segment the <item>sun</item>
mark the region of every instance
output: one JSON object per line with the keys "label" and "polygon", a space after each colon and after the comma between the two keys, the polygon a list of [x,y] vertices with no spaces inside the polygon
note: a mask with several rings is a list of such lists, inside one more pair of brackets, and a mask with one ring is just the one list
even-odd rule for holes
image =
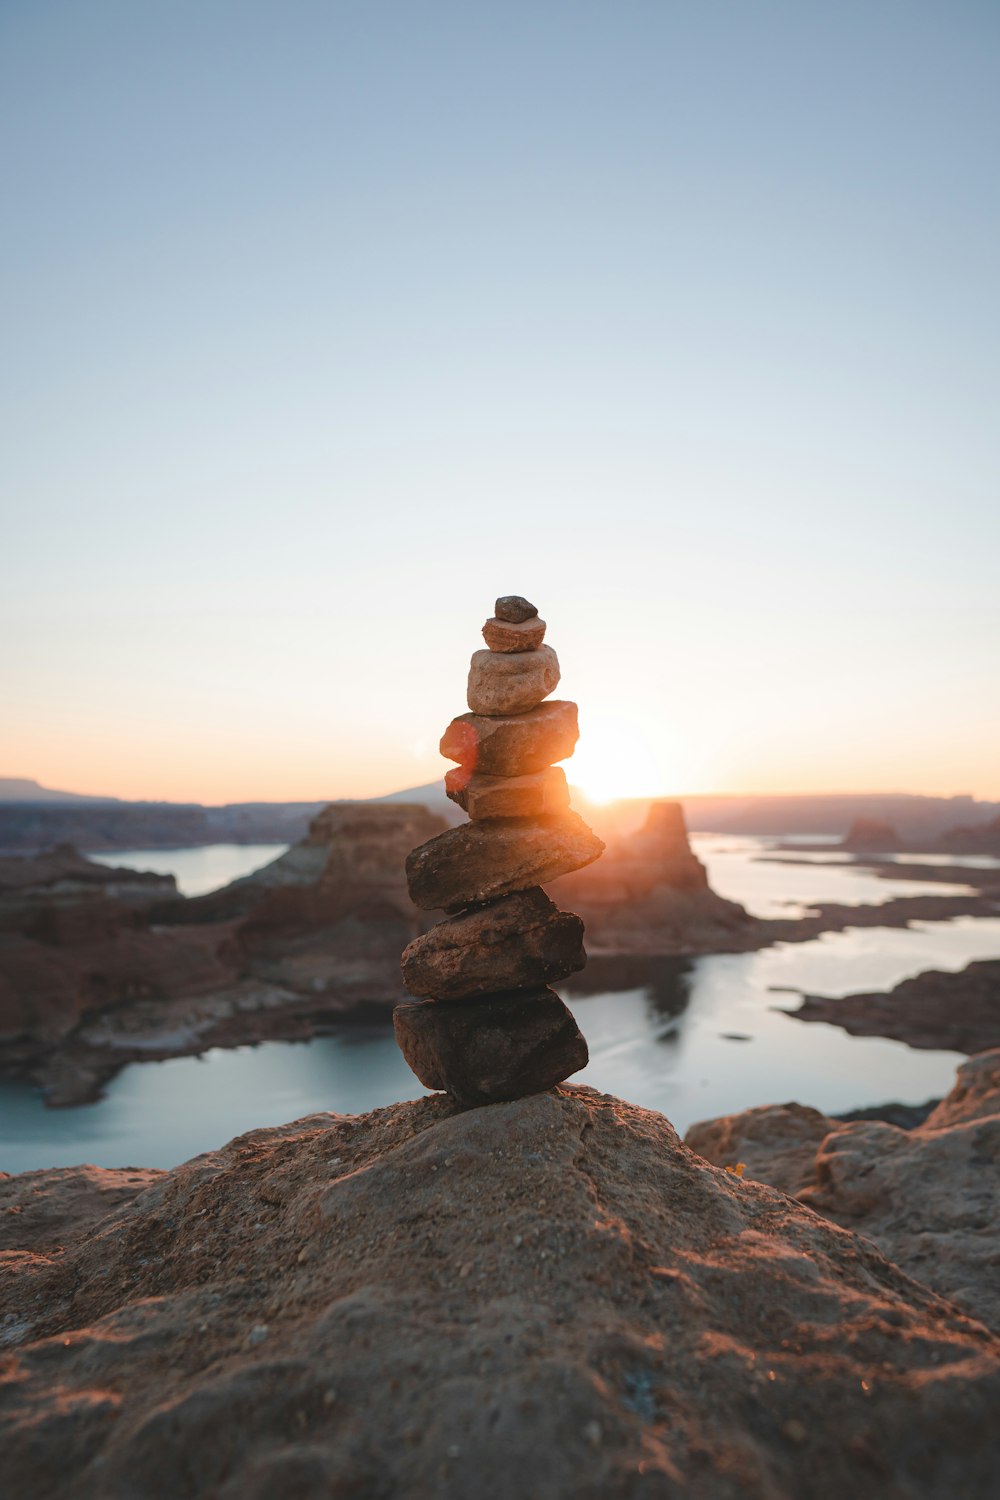
{"label": "sun", "polygon": [[573,756],[564,766],[568,780],[592,802],[605,803],[621,799],[664,796],[669,793],[672,783],[666,745],[645,726],[609,719],[602,721],[589,721]]}

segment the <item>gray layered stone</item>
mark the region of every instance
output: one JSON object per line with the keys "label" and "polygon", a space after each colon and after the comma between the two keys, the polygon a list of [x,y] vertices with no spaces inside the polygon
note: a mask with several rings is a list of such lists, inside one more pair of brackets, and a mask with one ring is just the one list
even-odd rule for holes
{"label": "gray layered stone", "polygon": [[557,655],[551,647],[544,645],[535,650],[512,653],[495,652],[488,649],[476,651],[471,659],[467,691],[467,700],[470,711],[486,716],[505,716],[529,711],[539,705],[558,685],[560,673]]}
{"label": "gray layered stone", "polygon": [[606,847],[577,814],[571,811],[555,818],[463,823],[413,849],[406,860],[406,875],[411,899],[420,909],[454,911],[549,881],[594,862]]}
{"label": "gray layered stone", "polygon": [[449,725],[440,742],[441,755],[471,770],[486,774],[511,777],[537,772],[571,755],[579,737],[577,705],[569,700],[553,700],[523,714],[492,717],[470,713],[459,716]]}
{"label": "gray layered stone", "polygon": [[560,911],[539,887],[533,887],[445,920],[409,944],[402,956],[402,975],[407,989],[415,996],[443,1001],[465,999],[501,990],[512,990],[549,984],[585,967],[582,920],[574,914]]}
{"label": "gray layered stone", "polygon": [[458,1103],[468,1108],[518,1098],[550,1089],[588,1064],[588,1047],[569,1010],[551,989],[541,989],[495,994],[472,1001],[426,1001],[396,1006],[393,1017],[396,1040],[409,1066],[426,1088],[445,1091]]}
{"label": "gray layered stone", "polygon": [[529,817],[535,818],[562,814],[569,806],[569,789],[564,771],[556,766],[522,776],[492,776],[470,771],[466,767],[456,766],[445,774],[446,795],[465,810],[473,821],[501,818]]}

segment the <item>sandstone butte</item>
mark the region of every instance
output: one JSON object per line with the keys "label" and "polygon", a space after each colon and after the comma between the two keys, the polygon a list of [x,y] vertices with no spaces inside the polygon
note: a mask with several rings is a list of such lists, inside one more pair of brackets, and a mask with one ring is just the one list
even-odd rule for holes
{"label": "sandstone butte", "polygon": [[[935,1125],[915,1131],[832,1128],[857,1142],[853,1158],[838,1146],[855,1233],[774,1188],[711,1164],[681,1142],[665,1118],[577,1085],[467,1111],[440,1095],[354,1117],[325,1114],[245,1135],[168,1173],[71,1169],[0,1179],[0,1450],[5,1494],[20,1500],[321,1500],[334,1496],[504,1500],[748,1500],[994,1500],[999,1457],[1000,1343],[976,1290],[995,1269],[996,1198],[978,1200],[979,1229],[960,1206],[985,1148],[1000,1135],[1000,1054],[992,1054],[992,1079],[975,1058]],[[944,1290],[964,1279],[964,1302]]]}

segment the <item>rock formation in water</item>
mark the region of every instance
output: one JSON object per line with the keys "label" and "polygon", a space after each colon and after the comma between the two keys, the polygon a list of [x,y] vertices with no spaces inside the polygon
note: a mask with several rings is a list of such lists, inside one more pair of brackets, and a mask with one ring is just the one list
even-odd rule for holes
{"label": "rock formation in water", "polygon": [[[971,1221],[949,1240],[956,1255],[982,1249],[943,1289],[969,1287],[962,1309],[939,1293],[938,1194],[958,1159],[982,1197],[968,1209],[982,1215],[991,1174],[973,1162],[1000,1120],[939,1128],[921,1149],[905,1140],[877,1156],[824,1153],[863,1233],[839,1226],[780,1192],[712,1166],[684,1146],[663,1116],[577,1086],[466,1111],[442,1095],[352,1118],[328,1113],[243,1136],[168,1173],[34,1172],[0,1182],[0,1459],[5,1493],[20,1500],[339,1500],[400,1496],[455,1500],[807,1500],[994,1500],[997,1478],[1000,1339],[978,1320],[995,1240]],[[903,1270],[872,1243],[870,1223],[893,1214]],[[124,1201],[94,1224],[99,1196]]]}
{"label": "rock formation in water", "polygon": [[805,995],[797,1008],[786,1013],[794,1019],[840,1026],[851,1035],[888,1037],[916,1048],[974,1053],[1000,1047],[1000,959],[976,960],[959,972],[926,971],[903,980],[888,992],[856,993],[841,997]]}
{"label": "rock formation in water", "polygon": [[891,823],[884,819],[872,816],[862,816],[854,819],[840,847],[847,850],[858,853],[879,852],[883,853],[900,851],[905,847],[896,830]]}
{"label": "rock formation in water", "polygon": [[565,776],[554,763],[571,754],[578,736],[576,704],[544,701],[559,683],[559,666],[535,607],[518,595],[498,598],[494,615],[482,629],[488,648],[473,653],[468,684],[469,713],[453,721],[442,738],[441,753],[459,764],[446,778],[448,795],[467,811],[471,820],[414,848],[405,862],[410,897],[418,907],[451,914],[405,948],[402,979],[417,1001],[394,1010],[395,1036],[409,1064],[425,1087],[444,1090],[465,1106],[512,1099],[549,1088],[587,1065],[587,1046],[568,1009],[548,985],[584,967],[583,924],[578,916],[558,910],[541,889],[542,884],[595,861],[605,846],[569,807]]}
{"label": "rock formation in water", "polygon": [[710,888],[705,867],[692,852],[681,804],[673,801],[651,802],[643,827],[634,833],[610,837],[606,852],[598,864],[563,877],[554,884],[553,895],[569,904],[583,916],[593,951],[608,954],[688,954],[749,950],[761,945],[760,924],[737,903],[722,898]]}

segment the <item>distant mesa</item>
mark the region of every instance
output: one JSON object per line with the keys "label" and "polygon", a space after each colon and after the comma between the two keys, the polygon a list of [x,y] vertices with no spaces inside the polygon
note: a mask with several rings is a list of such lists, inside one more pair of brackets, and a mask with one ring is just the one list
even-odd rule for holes
{"label": "distant mesa", "polygon": [[943,834],[938,842],[940,849],[954,853],[987,855],[1000,857],[1000,815],[984,826],[965,826],[952,829]]}
{"label": "distant mesa", "polygon": [[706,869],[691,850],[683,808],[678,801],[651,802],[643,827],[633,833],[610,838],[602,861],[552,882],[552,895],[579,913],[585,923],[592,953],[679,955],[746,950],[759,945],[759,924],[738,903],[722,898],[710,888]]}
{"label": "distant mesa", "polygon": [[877,817],[863,816],[854,819],[849,830],[842,843],[842,847],[853,852],[898,852],[904,848],[903,842],[890,822]]}

